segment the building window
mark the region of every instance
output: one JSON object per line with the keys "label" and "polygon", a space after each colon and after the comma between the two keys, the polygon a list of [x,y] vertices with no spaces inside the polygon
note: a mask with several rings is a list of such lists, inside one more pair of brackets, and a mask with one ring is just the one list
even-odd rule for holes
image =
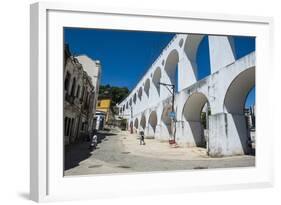
{"label": "building window", "polygon": [[70,136],[71,122],[70,118],[68,118],[68,124],[67,129],[66,136]]}
{"label": "building window", "polygon": [[76,80],[74,77],[73,80],[71,91],[71,96],[73,96],[74,98],[76,84]]}
{"label": "building window", "polygon": [[80,85],[78,85],[77,88],[76,96],[78,99],[80,92]]}
{"label": "building window", "polygon": [[84,97],[84,91],[85,89],[83,85],[82,90],[81,94],[82,92],[81,97],[80,101],[82,102]]}
{"label": "building window", "polygon": [[71,125],[70,136],[73,137],[74,137],[74,118],[72,118],[71,121]]}
{"label": "building window", "polygon": [[69,72],[67,72],[66,75],[64,83],[64,87],[65,91],[68,91],[69,84],[71,76]]}
{"label": "building window", "polygon": [[82,131],[86,131],[87,129],[87,122],[83,122],[81,128]]}
{"label": "building window", "polygon": [[69,135],[67,135],[68,127],[68,119],[69,118],[65,117],[64,122],[64,135],[67,136]]}

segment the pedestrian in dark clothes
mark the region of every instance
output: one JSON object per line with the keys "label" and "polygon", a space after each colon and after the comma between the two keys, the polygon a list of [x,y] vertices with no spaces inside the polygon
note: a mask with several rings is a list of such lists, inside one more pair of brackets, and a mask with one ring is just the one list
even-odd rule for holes
{"label": "pedestrian in dark clothes", "polygon": [[140,145],[145,145],[144,138],[144,132],[142,131],[140,131]]}

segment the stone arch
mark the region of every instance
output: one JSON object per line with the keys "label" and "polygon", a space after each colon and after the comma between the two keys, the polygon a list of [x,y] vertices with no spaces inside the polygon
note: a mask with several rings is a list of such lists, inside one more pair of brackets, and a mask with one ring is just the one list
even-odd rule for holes
{"label": "stone arch", "polygon": [[196,66],[196,70],[195,68],[193,69],[197,71],[196,74],[196,78],[198,81],[210,75],[211,73],[210,54],[209,44],[209,40],[208,35],[204,35],[200,42],[199,43],[196,53],[194,66]]}
{"label": "stone arch", "polygon": [[146,127],[146,118],[144,114],[141,116],[140,125],[140,126],[144,131]]}
{"label": "stone arch", "polygon": [[133,131],[133,121],[130,121],[129,126],[130,132],[132,135]]}
{"label": "stone arch", "polygon": [[203,108],[206,103],[208,103],[208,99],[203,93],[197,92],[192,94],[191,94],[186,101],[183,108],[182,115],[186,123],[185,132],[189,134],[192,138],[194,145],[199,146],[205,146],[206,142],[204,134],[204,130],[201,121],[201,113]]}
{"label": "stone arch", "polygon": [[192,69],[194,74],[197,74],[197,62],[196,64],[197,51],[200,44],[205,35],[199,34],[189,34],[186,39],[184,46],[184,51],[189,60],[191,64]]}
{"label": "stone arch", "polygon": [[166,60],[165,66],[164,69],[166,72],[168,76],[170,82],[166,82],[169,83],[174,84],[177,88],[178,84],[178,78],[177,73],[179,58],[179,54],[177,50],[175,49],[169,53],[169,54]]}
{"label": "stone arch", "polygon": [[157,115],[156,111],[152,111],[149,116],[148,123],[149,125],[152,129],[153,131],[153,135],[155,133],[157,124]]}
{"label": "stone arch", "polygon": [[255,67],[252,67],[239,73],[231,82],[228,87],[223,101],[224,105],[222,116],[217,119],[220,119],[220,123],[224,123],[225,127],[221,127],[224,129],[222,133],[216,132],[221,135],[224,134],[225,144],[225,150],[233,154],[249,154],[251,151],[251,147],[249,143],[250,137],[250,131],[247,127],[246,117],[244,113],[244,108],[246,99],[250,91],[255,85]]}
{"label": "stone arch", "polygon": [[137,97],[136,96],[136,92],[133,96],[133,101],[135,105],[136,103]]}
{"label": "stone arch", "polygon": [[183,43],[184,41],[182,37],[179,42],[179,47],[182,47],[183,45]]}
{"label": "stone arch", "polygon": [[143,89],[141,86],[138,91],[138,97],[141,102],[142,97],[142,93]]}
{"label": "stone arch", "polygon": [[139,123],[138,119],[137,117],[134,121],[134,126],[137,130],[138,129]]}
{"label": "stone arch", "polygon": [[196,92],[189,96],[187,100],[184,105],[183,110],[183,116],[185,120],[190,121],[188,120],[195,121],[200,120],[200,113],[203,107],[208,101],[207,97],[202,93],[198,92],[198,93]]}
{"label": "stone arch", "polygon": [[160,87],[159,83],[161,78],[161,68],[159,67],[157,67],[153,75],[152,80],[152,81],[156,88],[159,95],[160,95]]}
{"label": "stone arch", "polygon": [[145,82],[144,86],[144,90],[147,96],[149,97],[150,83],[150,79],[148,78]]}
{"label": "stone arch", "polygon": [[163,121],[164,126],[162,128],[164,129],[160,132],[162,132],[162,135],[167,136],[170,138],[171,136],[172,138],[172,121],[170,117],[169,116],[169,112],[173,111],[172,110],[172,106],[169,104],[165,106],[164,106],[161,117],[162,123]]}
{"label": "stone arch", "polygon": [[252,67],[245,70],[238,74],[230,84],[226,92],[224,99],[224,112],[227,113],[243,115],[244,113],[244,108],[246,99],[250,91],[255,85],[255,67]]}

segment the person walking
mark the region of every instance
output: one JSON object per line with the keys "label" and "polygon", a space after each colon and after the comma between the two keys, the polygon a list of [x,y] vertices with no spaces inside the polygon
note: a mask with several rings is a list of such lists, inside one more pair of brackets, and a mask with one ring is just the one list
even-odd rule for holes
{"label": "person walking", "polygon": [[91,140],[89,149],[94,150],[92,149],[96,149],[97,143],[98,142],[97,135],[97,131],[95,128],[93,131],[92,139]]}
{"label": "person walking", "polygon": [[140,145],[145,145],[144,136],[144,131],[141,130],[140,133]]}

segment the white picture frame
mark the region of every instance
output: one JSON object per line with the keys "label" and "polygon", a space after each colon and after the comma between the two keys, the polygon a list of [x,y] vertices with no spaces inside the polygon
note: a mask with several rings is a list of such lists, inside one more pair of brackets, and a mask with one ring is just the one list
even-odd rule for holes
{"label": "white picture frame", "polygon": [[[271,107],[271,102],[266,100],[269,94],[268,89],[271,85],[263,86],[263,82],[270,82],[270,75],[265,68],[271,69],[273,37],[273,19],[269,17],[245,16],[206,13],[146,10],[118,8],[98,8],[92,4],[54,3],[44,3],[31,4],[31,11],[30,20],[31,24],[30,39],[31,54],[30,61],[31,66],[30,103],[31,129],[30,140],[30,198],[36,202],[46,201],[101,198],[105,197],[126,196],[152,194],[175,193],[193,191],[215,190],[273,186],[273,163],[272,156],[273,134],[269,128],[272,117],[271,113],[266,111]],[[62,72],[58,71],[63,58],[63,38],[62,34],[64,26],[75,27],[123,29],[132,30],[167,31],[186,33],[203,33],[241,35],[256,36],[257,70],[256,74],[257,90],[256,98],[257,104],[257,139],[256,166],[247,168],[199,170],[127,174],[121,174],[77,177],[63,177],[63,142],[62,127],[63,115],[62,80]]]}

